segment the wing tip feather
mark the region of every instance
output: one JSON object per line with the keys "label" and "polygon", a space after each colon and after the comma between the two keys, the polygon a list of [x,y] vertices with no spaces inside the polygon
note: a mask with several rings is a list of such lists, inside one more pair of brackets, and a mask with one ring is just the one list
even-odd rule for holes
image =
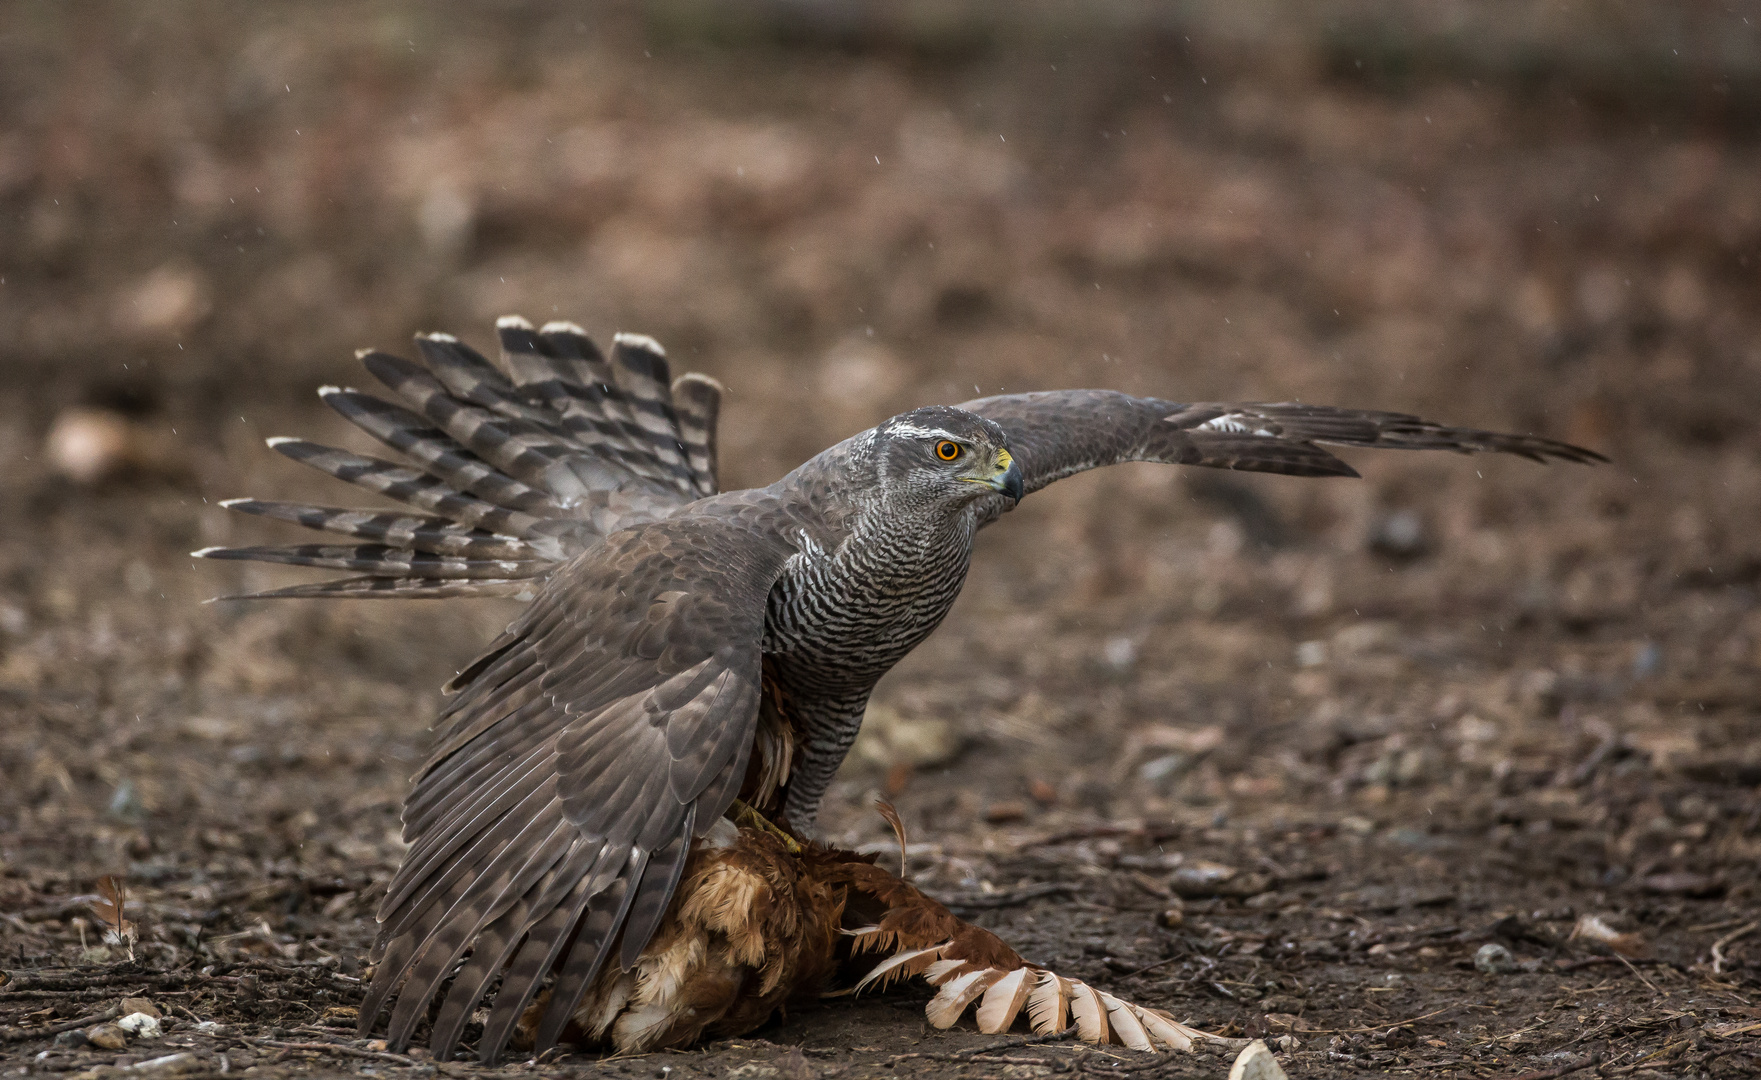
{"label": "wing tip feather", "polygon": [[727,391],[725,385],[719,380],[709,375],[698,372],[687,372],[674,379],[673,388],[676,393],[681,387],[698,386],[713,390],[716,394],[723,394]]}
{"label": "wing tip feather", "polygon": [[652,337],[644,334],[624,331],[619,331],[613,336],[614,345],[651,352],[664,358],[666,354],[664,349],[658,341]]}

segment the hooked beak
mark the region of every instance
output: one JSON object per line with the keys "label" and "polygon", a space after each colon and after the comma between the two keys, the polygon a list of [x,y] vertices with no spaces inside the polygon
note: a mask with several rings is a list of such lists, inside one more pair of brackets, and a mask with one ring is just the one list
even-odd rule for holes
{"label": "hooked beak", "polygon": [[997,453],[995,473],[979,480],[993,490],[1006,495],[1017,502],[1024,497],[1025,489],[1024,476],[1021,469],[1007,450],[1000,449]]}

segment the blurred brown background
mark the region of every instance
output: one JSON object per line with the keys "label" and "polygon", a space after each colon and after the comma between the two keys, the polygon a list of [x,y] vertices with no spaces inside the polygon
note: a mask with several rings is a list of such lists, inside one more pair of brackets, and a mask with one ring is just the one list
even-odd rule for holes
{"label": "blurred brown background", "polygon": [[[166,963],[193,948],[176,925],[258,935],[278,955],[359,951],[375,889],[397,857],[395,810],[442,680],[509,617],[507,606],[196,605],[200,598],[297,576],[188,560],[192,547],[288,536],[211,505],[237,495],[349,499],[261,448],[263,435],[297,434],[364,447],[311,393],[318,384],[361,382],[351,351],[445,328],[488,350],[500,313],[656,335],[676,364],[724,381],[723,483],[762,485],[831,442],[906,408],[999,391],[1091,385],[1181,399],[1303,400],[1411,411],[1439,420],[1564,437],[1615,459],[1595,470],[1498,460],[1356,454],[1363,482],[1315,482],[1129,467],[1059,484],[987,535],[965,599],[945,628],[883,684],[866,741],[827,814],[840,840],[879,840],[874,794],[894,794],[928,851],[921,874],[952,889],[1070,875],[1096,889],[1143,869],[1143,822],[1174,830],[1160,846],[1248,867],[1272,858],[1283,904],[1328,904],[1390,882],[1440,881],[1463,927],[1512,910],[1567,921],[1594,909],[1658,935],[1683,974],[1704,963],[1719,905],[1752,906],[1761,840],[1761,459],[1761,5],[1698,3],[981,3],[658,0],[648,4],[19,3],[0,9],[0,858],[0,909],[37,910],[125,871],[160,904]],[[1247,1026],[1304,1008],[1276,979],[1250,1001],[1181,998],[1187,964],[1127,985],[1139,998]],[[1104,947],[1011,924],[1042,955],[1153,957],[1177,945],[1093,913]],[[1023,837],[1126,821],[1137,840],[1035,862],[1006,854]],[[0,928],[0,949],[44,963],[79,955],[71,923],[47,916]],[[1359,1027],[1361,1002],[1341,1000],[1315,1027]],[[1264,939],[1269,901],[1228,926]]]}

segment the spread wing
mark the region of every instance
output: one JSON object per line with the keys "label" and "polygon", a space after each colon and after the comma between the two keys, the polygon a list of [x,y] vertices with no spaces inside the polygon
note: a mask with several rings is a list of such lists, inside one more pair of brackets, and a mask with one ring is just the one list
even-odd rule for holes
{"label": "spread wing", "polygon": [[[1028,493],[1074,473],[1115,463],[1143,461],[1309,476],[1357,476],[1356,470],[1318,444],[1366,447],[1512,453],[1541,463],[1551,458],[1582,463],[1608,460],[1596,452],[1539,436],[1506,434],[1436,424],[1411,415],[1293,403],[1262,404],[1180,403],[1101,390],[1071,390],[998,396],[966,402],[959,407],[995,421],[1007,432],[1009,450],[1023,471]],[[1007,500],[998,495],[984,510],[990,520],[1006,509]]]}
{"label": "spread wing", "polygon": [[719,513],[695,512],[619,533],[556,573],[517,622],[456,681],[463,689],[440,718],[440,740],[403,807],[408,853],[380,909],[373,979],[359,1016],[364,1034],[395,994],[387,1044],[403,1049],[449,975],[453,978],[428,1040],[437,1060],[446,1060],[482,995],[502,976],[479,1049],[492,1062],[547,974],[557,973],[539,1031],[539,1052],[555,1042],[582,993],[609,957],[631,966],[656,928],[679,879],[692,840],[724,813],[744,776],[759,704],[761,638],[766,597],[790,550],[751,520],[749,504]]}
{"label": "spread wing", "polygon": [[247,499],[227,501],[229,508],[351,538],[353,542],[202,550],[202,557],[279,563],[353,572],[356,576],[289,587],[258,596],[433,597],[528,593],[557,566],[619,529],[664,517],[717,490],[714,434],[721,387],[706,377],[690,373],[671,383],[665,354],[649,337],[619,334],[608,356],[573,324],[551,323],[537,330],[518,316],[499,320],[502,369],[448,334],[417,336],[420,364],[373,350],[359,354],[364,367],[392,392],[395,402],[353,389],[325,387],[319,393],[339,414],[410,461],[405,465],[296,439],[270,439],[277,452],[365,490],[406,504],[411,510],[350,509]]}

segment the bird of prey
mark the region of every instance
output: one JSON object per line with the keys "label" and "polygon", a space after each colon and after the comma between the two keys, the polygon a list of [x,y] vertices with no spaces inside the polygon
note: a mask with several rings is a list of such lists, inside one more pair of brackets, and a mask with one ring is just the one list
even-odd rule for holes
{"label": "bird of prey", "polygon": [[319,393],[338,413],[409,460],[405,465],[293,439],[270,439],[277,452],[413,509],[393,512],[235,499],[228,507],[349,537],[346,543],[202,550],[196,554],[349,571],[353,575],[252,596],[405,598],[514,595],[531,602],[489,649],[451,681],[435,744],[402,808],[407,854],[381,905],[362,1032],[390,1005],[388,1044],[401,1050],[432,1013],[429,1047],[444,1060],[493,991],[477,1051],[493,1062],[511,1040],[541,1052],[563,1039],[642,1050],[753,1030],[788,999],[825,990],[857,953],[881,958],[864,984],[919,974],[941,988],[928,1011],[944,1027],[976,1001],[981,1030],[1004,1031],[1024,1008],[1036,1031],[1061,1031],[1068,1014],[1085,1038],[1143,1048],[1187,1046],[1200,1032],[1025,962],[1009,948],[866,859],[813,842],[820,801],[856,735],[876,680],[937,627],[962,588],[976,532],[1049,482],[1106,464],[1145,461],[1311,476],[1357,475],[1319,444],[1502,453],[1589,463],[1601,455],[1550,439],[1442,426],[1409,415],[1308,405],[1183,403],[1101,390],[1022,393],[907,411],[825,450],[766,488],[721,492],[717,476],[718,383],[693,373],[672,381],[662,348],[650,338],[620,333],[605,354],[574,324],[499,320],[500,367],[445,333],[417,336],[420,364],[372,350],[358,356],[396,401],[331,386]]}

